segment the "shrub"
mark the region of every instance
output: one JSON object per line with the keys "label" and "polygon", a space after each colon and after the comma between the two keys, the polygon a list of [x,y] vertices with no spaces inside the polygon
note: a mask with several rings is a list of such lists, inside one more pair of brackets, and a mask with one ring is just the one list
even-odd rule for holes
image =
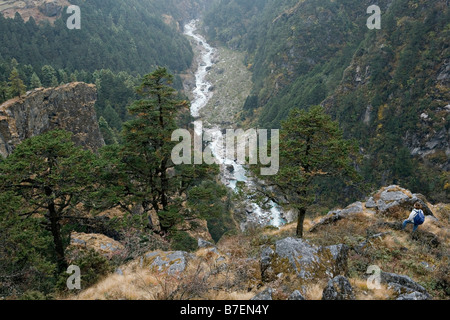
{"label": "shrub", "polygon": [[171,246],[173,250],[178,250],[190,252],[196,250],[198,245],[196,240],[192,237],[186,232],[183,231],[179,231],[172,234],[171,239]]}

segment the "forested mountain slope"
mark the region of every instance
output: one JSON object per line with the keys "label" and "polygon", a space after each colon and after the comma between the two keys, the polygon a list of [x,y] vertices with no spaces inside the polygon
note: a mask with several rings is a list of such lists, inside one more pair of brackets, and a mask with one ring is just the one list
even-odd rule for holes
{"label": "forested mountain slope", "polygon": [[306,108],[315,104],[324,104],[331,115],[339,121],[347,138],[357,138],[363,160],[361,171],[367,183],[380,186],[392,183],[400,183],[437,200],[446,200],[449,196],[449,95],[448,81],[449,75],[449,13],[447,1],[398,0],[376,1],[381,10],[381,30],[369,29],[366,24],[370,15],[366,10],[374,1],[345,0],[341,1],[319,0],[244,1],[222,0],[205,16],[205,29],[212,39],[247,53],[247,65],[253,71],[254,93],[248,98],[242,118],[265,128],[279,127],[280,123],[294,107]]}

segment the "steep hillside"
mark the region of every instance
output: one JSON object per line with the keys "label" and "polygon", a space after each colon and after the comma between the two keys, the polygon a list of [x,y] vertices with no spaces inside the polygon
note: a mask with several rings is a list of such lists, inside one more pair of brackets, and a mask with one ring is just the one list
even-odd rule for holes
{"label": "steep hillside", "polygon": [[[216,245],[202,239],[198,239],[198,250],[192,253],[180,251],[150,251],[123,265],[91,287],[84,287],[79,294],[64,297],[70,299],[151,299],[205,299],[209,300],[222,299],[316,300],[341,299],[374,300],[415,299],[448,299],[449,295],[449,209],[448,205],[431,205],[424,198],[398,186],[390,186],[377,191],[365,202],[357,202],[344,209],[333,210],[325,217],[311,217],[306,220],[309,231],[304,239],[291,238],[295,232],[295,224],[289,224],[281,228],[249,230],[246,234],[224,236]],[[411,234],[411,229],[401,230],[401,221],[408,216],[410,209],[409,203],[418,197],[424,199],[423,204],[427,210],[426,221],[415,234]],[[372,280],[373,270],[379,270],[379,285]],[[333,282],[347,284],[334,286]],[[103,253],[100,245],[95,249]]]}
{"label": "steep hillside", "polygon": [[360,167],[365,180],[371,188],[392,183],[400,183],[412,189],[425,193],[431,199],[445,201],[449,199],[449,121],[448,46],[449,18],[448,1],[392,0],[378,1],[382,14],[381,30],[369,30],[365,24],[370,16],[365,11],[374,1],[291,0],[247,2],[224,0],[218,2],[205,17],[205,29],[212,39],[247,53],[246,63],[253,72],[254,88],[245,105],[242,119],[251,120],[254,125],[269,128],[278,127],[293,107],[305,108],[317,104],[323,104],[331,115],[340,122],[346,137],[357,139],[364,160]]}
{"label": "steep hillside", "polygon": [[[9,44],[0,47],[0,57],[8,61],[14,57],[20,64],[28,64],[38,70],[44,65],[50,65],[57,69],[65,69],[69,72],[86,70],[90,72],[104,68],[108,68],[114,71],[126,71],[136,73],[150,72],[155,66],[159,65],[168,67],[172,70],[179,71],[189,68],[192,60],[192,51],[188,41],[178,32],[177,27],[167,22],[168,14],[177,14],[176,8],[172,8],[168,12],[166,5],[162,5],[163,1],[155,0],[138,1],[136,0],[128,1],[126,6],[122,2],[93,0],[94,1],[73,0],[69,2],[80,7],[80,14],[81,30],[69,30],[65,23],[71,15],[60,9],[58,16],[52,16],[53,23],[42,22],[36,25],[36,20],[32,17],[25,23],[18,8],[13,19],[0,16],[1,43]],[[57,5],[61,7],[68,2],[60,1]],[[178,19],[183,19],[183,15],[179,15]],[[166,20],[162,15],[166,13]]]}

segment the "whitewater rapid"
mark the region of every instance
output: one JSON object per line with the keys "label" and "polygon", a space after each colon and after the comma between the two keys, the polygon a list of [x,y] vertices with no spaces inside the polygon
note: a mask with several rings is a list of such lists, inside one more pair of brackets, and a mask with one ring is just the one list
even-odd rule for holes
{"label": "whitewater rapid", "polygon": [[[200,116],[200,110],[207,105],[213,94],[211,87],[214,85],[207,81],[207,76],[214,64],[214,57],[217,51],[209,45],[204,37],[196,32],[199,20],[192,20],[184,26],[184,34],[194,40],[199,45],[195,47],[200,51],[196,58],[198,67],[195,73],[195,87],[192,92],[193,96],[191,103],[191,115],[198,120],[194,121],[195,134],[201,137],[206,133],[212,137],[209,147],[220,166],[222,171],[223,182],[235,192],[237,191],[237,182],[243,182],[250,186],[252,183],[247,177],[247,171],[245,167],[233,159],[227,158],[225,149],[219,138],[222,132],[220,128],[203,128]],[[269,202],[270,210],[264,210],[260,206],[253,202],[249,198],[246,205],[247,221],[241,224],[241,229],[245,229],[248,224],[269,225],[279,227],[285,223],[280,210],[273,202]]]}

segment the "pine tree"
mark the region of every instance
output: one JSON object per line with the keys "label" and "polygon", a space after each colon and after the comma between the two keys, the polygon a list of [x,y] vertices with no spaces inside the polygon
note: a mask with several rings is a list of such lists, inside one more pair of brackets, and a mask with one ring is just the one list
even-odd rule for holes
{"label": "pine tree", "polygon": [[16,214],[22,217],[32,217],[38,215],[45,217],[44,227],[51,232],[58,266],[60,272],[65,270],[67,266],[65,259],[63,235],[61,230],[64,219],[77,218],[72,216],[74,207],[82,203],[87,203],[90,198],[97,190],[94,185],[98,174],[95,170],[95,156],[90,152],[75,146],[71,140],[71,134],[60,130],[56,130],[25,140],[19,144],[12,154],[0,163],[0,193],[8,193],[22,200],[24,205],[16,209]]}
{"label": "pine tree", "polygon": [[315,200],[315,191],[320,180],[325,177],[341,176],[357,180],[356,172],[352,165],[351,155],[353,148],[350,141],[343,139],[342,133],[337,122],[332,121],[330,117],[324,113],[323,107],[314,106],[308,111],[293,108],[286,120],[282,124],[280,139],[280,168],[278,174],[271,176],[263,176],[264,180],[273,188],[272,192],[265,186],[259,188],[262,193],[281,205],[297,211],[297,228],[296,233],[297,237],[303,237],[303,223],[308,208]]}
{"label": "pine tree", "polygon": [[[56,72],[54,68],[52,66],[48,65],[44,65],[42,68],[42,75],[41,80],[44,87],[49,87],[53,86],[54,83],[55,85]],[[57,85],[57,80],[56,83]]]}
{"label": "pine tree", "polygon": [[9,91],[10,89],[10,95],[13,97],[17,96],[21,97],[25,92],[26,91],[26,87],[24,83],[21,79],[18,72],[17,68],[14,67],[9,77],[10,86]]}
{"label": "pine tree", "polygon": [[153,208],[158,214],[162,231],[165,232],[183,220],[179,205],[175,203],[172,197],[177,195],[181,182],[182,177],[175,175],[169,176],[169,170],[174,170],[174,165],[171,160],[171,152],[176,143],[171,141],[171,135],[177,128],[175,118],[179,108],[187,105],[186,101],[177,100],[176,90],[171,87],[173,76],[169,74],[165,68],[159,68],[152,73],[144,76],[142,83],[136,92],[144,98],[135,102],[128,109],[134,119],[124,123],[123,137],[124,147],[121,156],[131,183],[130,188],[135,200],[140,202],[146,213]]}
{"label": "pine tree", "polygon": [[9,87],[7,82],[5,81],[0,81],[0,103],[4,102],[5,101],[9,98]]}
{"label": "pine tree", "polygon": [[42,84],[37,74],[34,72],[31,77],[30,82],[31,87],[34,89],[34,88],[38,88],[42,87]]}

